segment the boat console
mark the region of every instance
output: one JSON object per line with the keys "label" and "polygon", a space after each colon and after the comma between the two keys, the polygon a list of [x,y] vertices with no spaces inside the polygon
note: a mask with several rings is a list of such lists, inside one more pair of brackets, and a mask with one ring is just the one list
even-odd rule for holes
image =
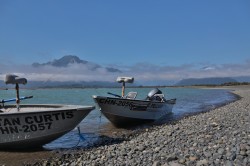
{"label": "boat console", "polygon": [[118,77],[116,81],[119,83],[122,83],[122,97],[124,97],[125,89],[125,83],[133,83],[134,82],[134,78],[132,77]]}
{"label": "boat console", "polygon": [[119,83],[124,83],[122,82],[127,83],[133,83],[134,82],[134,78],[132,77],[118,77],[116,81]]}
{"label": "boat console", "polygon": [[7,74],[5,78],[5,83],[8,84],[27,84],[27,79],[25,78],[21,78],[15,75],[11,74]]}
{"label": "boat console", "polygon": [[[20,108],[20,104],[19,89],[19,84],[27,84],[27,79],[25,78],[21,78],[15,75],[11,74],[7,74],[5,78],[5,83],[8,84],[14,84],[16,85],[15,90],[16,88],[16,103],[17,109],[19,112]],[[3,101],[2,103],[4,103]]]}

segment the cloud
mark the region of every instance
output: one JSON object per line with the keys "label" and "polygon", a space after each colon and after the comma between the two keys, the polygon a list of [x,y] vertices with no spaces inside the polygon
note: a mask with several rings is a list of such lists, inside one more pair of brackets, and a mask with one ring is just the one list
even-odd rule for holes
{"label": "cloud", "polygon": [[212,66],[207,66],[203,67],[200,69],[208,71],[208,70],[212,70],[216,69]]}
{"label": "cloud", "polygon": [[246,76],[250,76],[250,61],[246,60],[244,63],[240,64],[225,64],[219,65],[213,64],[209,64],[201,66],[201,64],[185,64],[178,66],[160,66],[149,64],[137,64],[133,66],[127,68],[126,72],[127,74],[131,74],[141,81],[151,81],[155,80],[155,82],[160,81],[177,81],[182,79],[191,78],[196,78],[217,77],[233,77]]}
{"label": "cloud", "polygon": [[1,69],[0,78],[2,81],[7,73],[12,73],[18,75],[18,76],[27,78],[28,80],[37,81],[91,81],[105,81],[114,82],[117,76],[131,76],[135,77],[136,82],[142,84],[153,83],[157,84],[160,82],[163,84],[169,82],[178,81],[182,79],[189,78],[221,77],[229,77],[246,76],[250,76],[250,60],[246,60],[243,64],[223,64],[219,65],[213,64],[203,64],[201,67],[201,64],[185,64],[178,66],[160,66],[148,63],[140,63],[130,66],[126,66],[110,65],[107,67],[113,67],[119,69],[124,72],[120,73],[109,72],[105,67],[101,67],[93,70],[88,66],[83,64],[72,64],[67,67],[55,67],[48,65],[36,68],[30,65],[13,65],[1,64]]}

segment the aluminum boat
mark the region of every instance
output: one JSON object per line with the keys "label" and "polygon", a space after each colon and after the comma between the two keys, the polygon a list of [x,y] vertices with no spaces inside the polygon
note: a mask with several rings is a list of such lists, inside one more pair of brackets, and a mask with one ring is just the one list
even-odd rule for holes
{"label": "aluminum boat", "polygon": [[30,97],[19,97],[19,88],[18,84],[26,84],[27,80],[24,78],[20,78],[14,75],[7,75],[5,81],[6,84],[16,84],[16,90],[17,94],[16,99],[16,105],[6,105],[6,103],[14,99],[0,101],[0,149],[23,149],[39,147],[52,141],[60,137],[75,128],[95,107],[93,106],[66,105],[50,104],[20,104],[20,101],[27,98],[32,98]]}
{"label": "aluminum boat", "polygon": [[119,127],[135,125],[140,124],[146,122],[155,121],[163,117],[172,112],[173,107],[176,102],[176,99],[168,99],[170,100],[165,99],[164,95],[158,88],[154,88],[154,89],[150,91],[145,99],[136,99],[137,92],[130,92],[125,96],[125,83],[133,83],[134,79],[133,77],[118,77],[116,82],[122,83],[122,96],[107,92],[113,97],[107,96],[98,96],[94,95],[93,98],[106,118],[110,120],[115,126]]}

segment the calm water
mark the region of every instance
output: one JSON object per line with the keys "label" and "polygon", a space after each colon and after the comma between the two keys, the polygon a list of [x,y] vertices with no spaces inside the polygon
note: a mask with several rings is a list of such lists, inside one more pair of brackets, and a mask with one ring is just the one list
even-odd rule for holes
{"label": "calm water", "polygon": [[[189,114],[204,111],[215,108],[218,105],[232,101],[237,98],[226,90],[210,89],[177,88],[159,88],[165,95],[167,99],[173,98],[177,98],[177,102],[173,109],[173,114],[166,119],[159,123],[164,123],[169,121],[178,119]],[[33,95],[34,97],[32,99],[24,100],[20,103],[27,104],[65,104],[88,105],[95,105],[91,95],[102,95],[106,96],[108,91],[117,94],[121,94],[121,89],[117,88],[98,88],[96,89],[47,89],[25,90],[20,90],[20,96],[28,96]],[[79,130],[77,128],[60,138],[43,147],[50,149],[65,148],[70,148],[76,146],[85,146],[96,141],[100,135],[104,133],[119,132],[120,129],[117,129],[111,125],[109,121],[96,109],[89,114],[79,125]],[[152,88],[127,88],[125,92],[133,91],[137,91],[138,93],[137,99],[138,98],[144,99]],[[7,99],[15,97],[15,90],[0,90],[0,99]],[[84,138],[80,138],[79,133],[80,130],[81,135]]]}

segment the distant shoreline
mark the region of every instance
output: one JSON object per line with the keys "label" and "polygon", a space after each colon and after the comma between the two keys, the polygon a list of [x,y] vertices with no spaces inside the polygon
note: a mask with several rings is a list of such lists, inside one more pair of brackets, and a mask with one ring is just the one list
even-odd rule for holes
{"label": "distant shoreline", "polygon": [[[210,89],[227,89],[241,87],[250,87],[250,82],[249,84],[239,85],[196,85],[178,86],[174,86],[170,85],[164,86],[130,86],[126,86],[126,88],[193,88]],[[81,87],[59,87],[61,86],[46,87],[28,88],[24,87],[26,86],[21,86],[20,89],[34,90],[37,89],[98,89],[105,88],[118,89],[122,87],[120,86],[106,86],[108,87],[102,86],[104,87],[100,86],[92,87],[91,86]],[[0,88],[0,90],[7,90],[11,89],[12,90],[16,88],[12,87],[10,88]]]}

